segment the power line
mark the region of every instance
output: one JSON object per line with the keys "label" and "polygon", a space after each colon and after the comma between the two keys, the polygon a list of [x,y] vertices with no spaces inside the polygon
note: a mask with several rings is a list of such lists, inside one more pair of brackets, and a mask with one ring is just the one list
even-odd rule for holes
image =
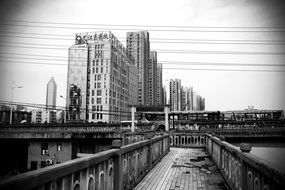
{"label": "power line", "polygon": [[285,70],[264,70],[266,69],[262,70],[253,70],[237,69],[204,69],[188,68],[164,68],[162,69],[171,70],[185,70],[200,71],[226,71],[241,72],[285,72]]}
{"label": "power line", "polygon": [[[166,70],[190,70],[207,71],[243,71],[260,72],[285,72],[285,70],[264,70],[266,69],[261,70],[251,69],[252,70],[242,69],[244,70],[240,69],[206,69],[188,68],[179,68],[175,67],[171,68],[166,68],[164,67],[161,69]],[[5,61],[0,61],[0,62],[5,63],[5,62],[22,63],[27,64],[44,65],[51,65],[62,66],[66,66],[66,64],[59,64],[43,62],[39,63],[38,62],[20,61],[14,61],[9,60]]]}
{"label": "power line", "polygon": [[[189,50],[178,50],[162,49],[158,49],[154,51],[156,51],[159,53],[169,53],[194,54],[234,54],[243,55],[241,54],[250,55],[285,55],[285,52],[280,51],[276,52],[270,52],[266,51],[260,52],[262,51],[257,52],[247,51],[207,51]],[[38,47],[28,46],[10,45],[6,45],[6,47],[26,48],[37,49],[43,49],[62,50],[68,50],[67,48],[63,48],[57,47],[59,48],[53,47]],[[85,47],[80,47],[74,48],[76,47],[70,47],[73,49],[82,49]],[[104,51],[112,51],[110,50],[101,50]],[[137,51],[132,51],[135,52]],[[128,52],[130,52],[129,50]]]}
{"label": "power line", "polygon": [[33,25],[21,24],[1,23],[0,25],[5,26],[27,27],[36,28],[47,28],[54,29],[52,28],[63,29],[77,29],[100,30],[106,31],[115,30],[121,31],[138,30],[145,30],[155,32],[190,32],[209,33],[207,32],[216,33],[237,33],[235,32],[242,33],[247,33],[268,32],[275,32],[273,33],[280,32],[285,32],[285,30],[208,30],[195,28],[194,30],[192,29],[167,29],[169,30],[163,29],[156,29],[136,28],[110,28],[110,26],[102,27],[82,27],[62,26],[55,26]]}
{"label": "power line", "polygon": [[[1,55],[2,53],[5,57],[6,54],[11,55],[29,56],[35,57],[35,56],[39,57],[56,58],[64,58],[58,60],[64,61],[68,61],[67,57],[65,56],[48,55],[38,54],[31,54],[23,53],[5,52],[0,52]],[[185,63],[191,63],[214,64],[220,64],[220,63],[221,62],[201,62],[181,61],[174,60],[172,61],[166,60],[168,61],[160,60],[162,61],[158,61],[158,63],[180,63],[184,64]],[[255,64],[253,63],[239,63],[233,62],[235,63],[231,63],[227,62],[229,63],[221,63],[221,64],[238,64],[236,65],[243,64]],[[81,58],[83,59],[78,58],[80,59],[72,59],[75,60],[79,60],[77,61],[86,60],[86,59]],[[281,66],[285,66],[282,64],[274,64],[272,65]],[[261,65],[265,65],[267,64],[259,64]],[[271,64],[267,65],[269,66],[271,66]],[[54,59],[49,59],[52,60]]]}
{"label": "power line", "polygon": [[[245,63],[230,63],[212,62],[213,63],[207,62],[188,62],[170,61],[159,61],[159,63],[161,63],[164,65],[170,64],[171,65],[198,65],[217,66],[276,66],[280,67],[281,66],[285,66],[285,64],[263,64]],[[38,60],[42,60],[47,61],[45,60],[52,61],[68,61],[68,59],[58,59],[40,58],[36,58],[22,57],[18,57],[6,56],[5,53],[3,57],[2,55],[1,58],[18,59]],[[83,67],[82,65],[72,64],[60,64],[56,63],[53,65],[63,65],[65,66],[70,65]],[[88,59],[72,59],[72,61],[88,61]],[[35,64],[39,64],[41,63],[37,63]],[[12,61],[10,60],[9,60],[7,61]],[[87,67],[87,66],[88,65],[84,66]],[[0,53],[1,55],[1,51]]]}
{"label": "power line", "polygon": [[[0,101],[0,104],[9,106],[13,105],[17,105],[26,107],[35,108],[39,108],[47,110],[55,110],[61,111],[63,110],[68,111],[72,112],[71,111],[67,109],[70,107],[57,106],[57,108],[48,107],[44,104],[27,103],[21,102],[16,102],[4,101]],[[116,115],[127,116],[131,114],[131,111],[125,111],[107,110],[98,110],[88,109],[80,107],[80,111],[83,112],[96,113],[100,113],[112,115]],[[109,113],[103,113],[105,112],[111,112]]]}
{"label": "power line", "polygon": [[284,26],[193,26],[175,25],[128,25],[104,24],[85,23],[81,23],[61,22],[54,22],[40,21],[16,20],[0,20],[0,21],[5,22],[11,22],[30,23],[35,23],[40,24],[38,23],[50,24],[54,24],[79,25],[87,25],[112,26],[121,26],[128,27],[132,26],[139,27],[167,27],[186,28],[225,28],[285,28]]}
{"label": "power line", "polygon": [[[208,41],[212,43],[216,42],[227,43],[225,42],[232,43],[254,43],[252,44],[258,43],[256,44],[262,43],[269,44],[273,44],[278,43],[276,44],[282,43],[280,44],[285,43],[285,41],[277,40],[261,40],[241,39],[197,39],[179,38],[150,38],[150,41],[155,40],[159,41],[157,42],[172,41],[179,41],[183,42],[187,41],[200,42]],[[19,37],[19,38],[23,37],[39,39],[50,39],[69,40],[70,40],[72,36],[72,40],[76,39],[75,38],[75,35],[58,34],[44,33],[35,33],[25,32],[5,31],[0,31],[0,33],[4,33],[4,35],[2,34],[0,34],[0,36],[10,36],[6,34],[13,34],[28,35],[32,35],[51,36],[70,37],[70,38],[63,39],[61,38],[44,38],[33,36],[32,37],[15,35],[9,35],[12,37]],[[126,37],[116,37],[119,39],[126,39]]]}
{"label": "power line", "polygon": [[52,40],[69,40],[69,41],[73,39],[56,38],[44,37],[45,38],[41,37],[29,36],[24,36],[10,35],[4,34],[6,35],[0,34],[0,36],[9,37],[24,38],[33,39],[37,39]]}
{"label": "power line", "polygon": [[[4,24],[2,19],[2,23],[0,23],[0,25],[18,26],[31,27],[40,27],[61,28],[65,28],[78,29],[78,27],[74,28],[75,27],[70,27],[64,26],[66,27],[58,26],[46,26],[26,25],[29,24],[35,24],[56,25],[61,25],[82,26],[92,26],[109,27],[107,28],[114,27],[136,27],[134,28],[123,29],[121,28],[117,28],[114,30],[139,30],[141,29],[137,27],[142,27],[144,28],[140,30],[145,30],[145,28],[181,28],[185,30],[183,30],[173,29],[168,31],[194,31],[188,29],[248,29],[246,30],[241,30],[231,31],[233,30],[216,31],[202,30],[198,32],[284,32],[284,30],[280,30],[285,28],[285,27],[281,26],[277,27],[263,26],[265,27],[257,26],[253,26],[249,27],[249,26],[238,27],[220,26],[221,27],[213,26],[171,26],[146,25],[130,25],[98,24],[94,24],[74,23],[70,23],[50,22],[28,21],[22,21],[8,20],[4,21],[5,22]],[[256,30],[247,30],[250,29],[279,29],[279,30],[262,30],[264,31]],[[148,31],[166,31],[168,30],[162,29],[164,30],[158,29],[151,29]],[[90,27],[86,28],[79,28],[82,29],[90,29]],[[26,24],[21,24],[21,23],[25,23]],[[195,30],[195,32],[197,31],[199,30]],[[101,28],[104,29],[106,28]]]}
{"label": "power line", "polygon": [[4,54],[5,56],[5,54],[18,55],[33,56],[48,57],[63,58],[67,58],[65,56],[61,56],[51,55],[43,55],[31,54],[21,53],[7,52],[0,52],[0,54]]}
{"label": "power line", "polygon": [[[208,39],[181,39],[161,38],[151,38],[150,41],[152,43],[172,43],[193,44],[238,44],[236,45],[245,44],[265,45],[278,44],[284,44],[285,42],[285,41],[277,40],[234,40],[236,39],[230,40],[226,40],[220,39],[222,40]],[[9,33],[35,35],[52,36],[67,36],[67,35],[51,34],[28,33],[15,32],[8,32],[8,33],[0,34],[0,36],[22,38],[38,39],[45,40],[51,39],[52,40],[65,40],[74,41],[75,39],[73,35],[68,35],[70,38],[61,38],[45,37],[29,36],[9,35]],[[119,41],[123,42],[126,42],[126,38],[122,37],[116,37],[119,39],[124,39]],[[0,33],[2,32],[1,30]]]}
{"label": "power line", "polygon": [[240,63],[229,63],[213,62],[211,63],[207,62],[185,62],[173,61],[175,62],[167,61],[161,61],[158,63],[163,63],[164,66],[164,64],[168,65],[166,64],[174,65],[178,64],[179,65],[199,65],[216,66],[279,66],[277,67],[281,66],[285,66],[285,64],[262,64]]}
{"label": "power line", "polygon": [[52,44],[33,43],[21,42],[15,42],[7,41],[9,42],[5,41],[0,41],[0,43],[9,44],[16,44],[14,43],[21,44],[31,45],[42,46],[52,46],[59,47],[63,47],[67,49],[71,46],[64,45]]}
{"label": "power line", "polygon": [[[257,42],[259,41],[253,42],[241,42],[243,41],[238,42],[232,41],[234,42],[228,41],[204,41],[198,40],[200,41],[194,40],[192,41],[150,41],[151,44],[161,44],[159,43],[166,44],[168,43],[173,44],[213,44],[223,44],[242,45],[284,45],[285,43],[285,41],[275,42],[261,42],[263,41]],[[20,42],[10,41],[0,41],[0,43],[4,43],[13,44],[17,43],[18,44],[40,45],[49,46],[55,46],[64,47],[68,48],[70,46],[64,45],[49,44],[35,43]],[[55,38],[44,38],[26,37],[22,37],[24,38],[43,39],[57,39]],[[71,40],[69,39],[59,39],[62,40]],[[119,41],[122,42],[127,42],[125,41]],[[19,37],[20,36],[16,37],[19,38]],[[0,35],[1,37],[1,33]]]}

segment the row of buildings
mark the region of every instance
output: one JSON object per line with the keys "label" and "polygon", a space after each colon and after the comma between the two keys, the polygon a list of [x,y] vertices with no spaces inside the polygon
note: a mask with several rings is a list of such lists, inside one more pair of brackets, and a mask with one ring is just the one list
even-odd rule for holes
{"label": "row of buildings", "polygon": [[195,92],[193,91],[193,87],[183,87],[181,84],[181,80],[179,79],[171,79],[169,85],[169,94],[170,94],[169,98],[169,102],[171,107],[171,111],[201,111],[205,110],[205,98],[204,98]]}
{"label": "row of buildings", "polygon": [[27,105],[27,106],[33,108],[28,110],[26,106],[19,105],[0,105],[0,123],[4,123],[6,124],[10,122],[10,117],[12,117],[11,122],[13,123],[11,124],[30,123],[62,123],[64,120],[64,109],[57,109],[56,104],[57,89],[57,85],[53,76],[47,84],[46,95],[46,104],[44,105]]}
{"label": "row of buildings", "polygon": [[67,89],[66,98],[66,108],[64,112],[56,109],[57,86],[53,76],[47,85],[46,100],[46,104],[45,108],[38,108],[31,111],[31,123],[43,123],[66,122],[100,122],[115,123],[123,121],[130,120],[130,105],[144,105],[148,106],[170,104],[172,111],[185,111],[204,110],[205,106],[205,99],[193,92],[193,88],[186,88],[181,86],[181,80],[177,79],[170,81],[170,99],[167,103],[166,93],[166,89],[163,85],[162,76],[162,64],[157,62],[157,51],[150,51],[149,33],[146,31],[128,32],[126,39],[126,47],[109,31],[99,32],[81,33],[75,34],[75,44],[69,48],[68,61]]}
{"label": "row of buildings", "polygon": [[110,31],[102,32],[82,33],[76,34],[75,43],[69,49],[67,87],[67,94],[66,98],[67,106],[67,121],[74,121],[103,122],[114,123],[126,120],[130,120],[130,109],[129,105],[158,105],[165,104],[165,96],[162,84],[162,65],[157,62],[157,52],[150,50],[149,34],[147,31],[131,32],[127,33],[127,40],[126,48]]}

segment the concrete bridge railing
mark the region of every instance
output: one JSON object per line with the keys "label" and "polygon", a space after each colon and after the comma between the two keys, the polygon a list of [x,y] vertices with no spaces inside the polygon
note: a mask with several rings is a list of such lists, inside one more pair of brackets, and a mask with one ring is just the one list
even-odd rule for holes
{"label": "concrete bridge railing", "polygon": [[156,164],[169,150],[169,135],[163,135],[163,136],[151,138],[151,136],[146,140],[121,147],[121,140],[114,140],[112,149],[92,155],[87,155],[84,157],[69,161],[59,164],[43,168],[8,178],[0,182],[0,189],[45,189],[49,190],[53,189],[64,190],[80,190],[90,189],[111,190],[132,189]]}
{"label": "concrete bridge railing", "polygon": [[229,137],[234,136],[241,136],[246,137],[246,136],[250,137],[265,136],[285,136],[285,127],[273,127],[275,128],[269,127],[250,127],[238,126],[234,126],[236,127],[223,128],[211,129],[207,128],[195,129],[190,130],[186,128],[177,129],[175,132],[182,133],[214,133],[217,135],[221,135]]}
{"label": "concrete bridge railing", "polygon": [[219,169],[221,173],[226,180],[231,189],[236,190],[260,190],[285,189],[285,176],[275,168],[271,163],[264,160],[246,151],[249,147],[241,148],[242,150],[234,146],[211,135],[207,134],[206,137],[206,148],[209,153]]}
{"label": "concrete bridge railing", "polygon": [[190,132],[192,133],[170,133],[170,146],[173,147],[182,147],[189,148],[193,147],[198,148],[198,147],[205,148],[206,143],[206,139],[205,137],[206,133],[204,132],[200,133],[194,132]]}

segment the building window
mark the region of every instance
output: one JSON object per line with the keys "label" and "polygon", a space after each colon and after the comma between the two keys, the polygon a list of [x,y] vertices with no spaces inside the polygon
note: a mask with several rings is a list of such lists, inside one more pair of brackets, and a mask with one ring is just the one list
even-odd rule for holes
{"label": "building window", "polygon": [[92,96],[94,96],[94,90],[92,90]]}
{"label": "building window", "polygon": [[42,143],[41,146],[41,155],[45,155],[48,154],[48,143]]}
{"label": "building window", "polygon": [[102,90],[97,90],[97,96],[102,96]]}
{"label": "building window", "polygon": [[97,98],[97,104],[101,104],[101,98]]}
{"label": "building window", "polygon": [[48,166],[46,162],[47,161],[41,161],[41,168],[43,168],[47,166]]}
{"label": "building window", "polygon": [[31,161],[31,168],[29,169],[33,170],[36,170],[37,168],[37,161]]}
{"label": "building window", "polygon": [[62,145],[63,144],[59,143],[57,145],[57,151],[62,151]]}

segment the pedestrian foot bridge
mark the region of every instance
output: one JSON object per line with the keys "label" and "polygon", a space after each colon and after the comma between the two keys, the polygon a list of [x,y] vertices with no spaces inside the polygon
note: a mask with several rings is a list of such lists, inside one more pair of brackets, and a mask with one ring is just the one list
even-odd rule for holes
{"label": "pedestrian foot bridge", "polygon": [[[124,145],[120,139],[113,140],[111,149],[94,154],[87,154],[77,153],[78,158],[4,179],[0,183],[0,189],[29,189],[68,190],[72,189],[76,190],[95,189],[101,190],[146,189],[223,189],[246,190],[258,190],[285,189],[285,178],[283,173],[270,163],[255,156],[250,153],[251,147],[247,144],[243,144],[239,147],[234,146],[226,142],[224,136],[220,135],[211,134],[204,132],[188,132],[181,133],[169,132],[132,134],[137,139],[141,140],[137,142],[131,140],[131,134],[128,136],[130,143]],[[284,137],[284,129],[278,129],[281,136]],[[276,133],[267,133],[276,137]],[[224,133],[231,135],[236,134],[228,132]],[[248,133],[241,131],[239,135]],[[142,138],[137,138],[137,136],[142,136]]]}
{"label": "pedestrian foot bridge", "polygon": [[178,189],[182,190],[197,189],[226,189],[226,184],[222,177],[217,168],[204,149],[198,148],[170,148],[170,151],[146,176],[134,189],[137,190],[146,190],[150,189],[155,190],[171,190]]}

